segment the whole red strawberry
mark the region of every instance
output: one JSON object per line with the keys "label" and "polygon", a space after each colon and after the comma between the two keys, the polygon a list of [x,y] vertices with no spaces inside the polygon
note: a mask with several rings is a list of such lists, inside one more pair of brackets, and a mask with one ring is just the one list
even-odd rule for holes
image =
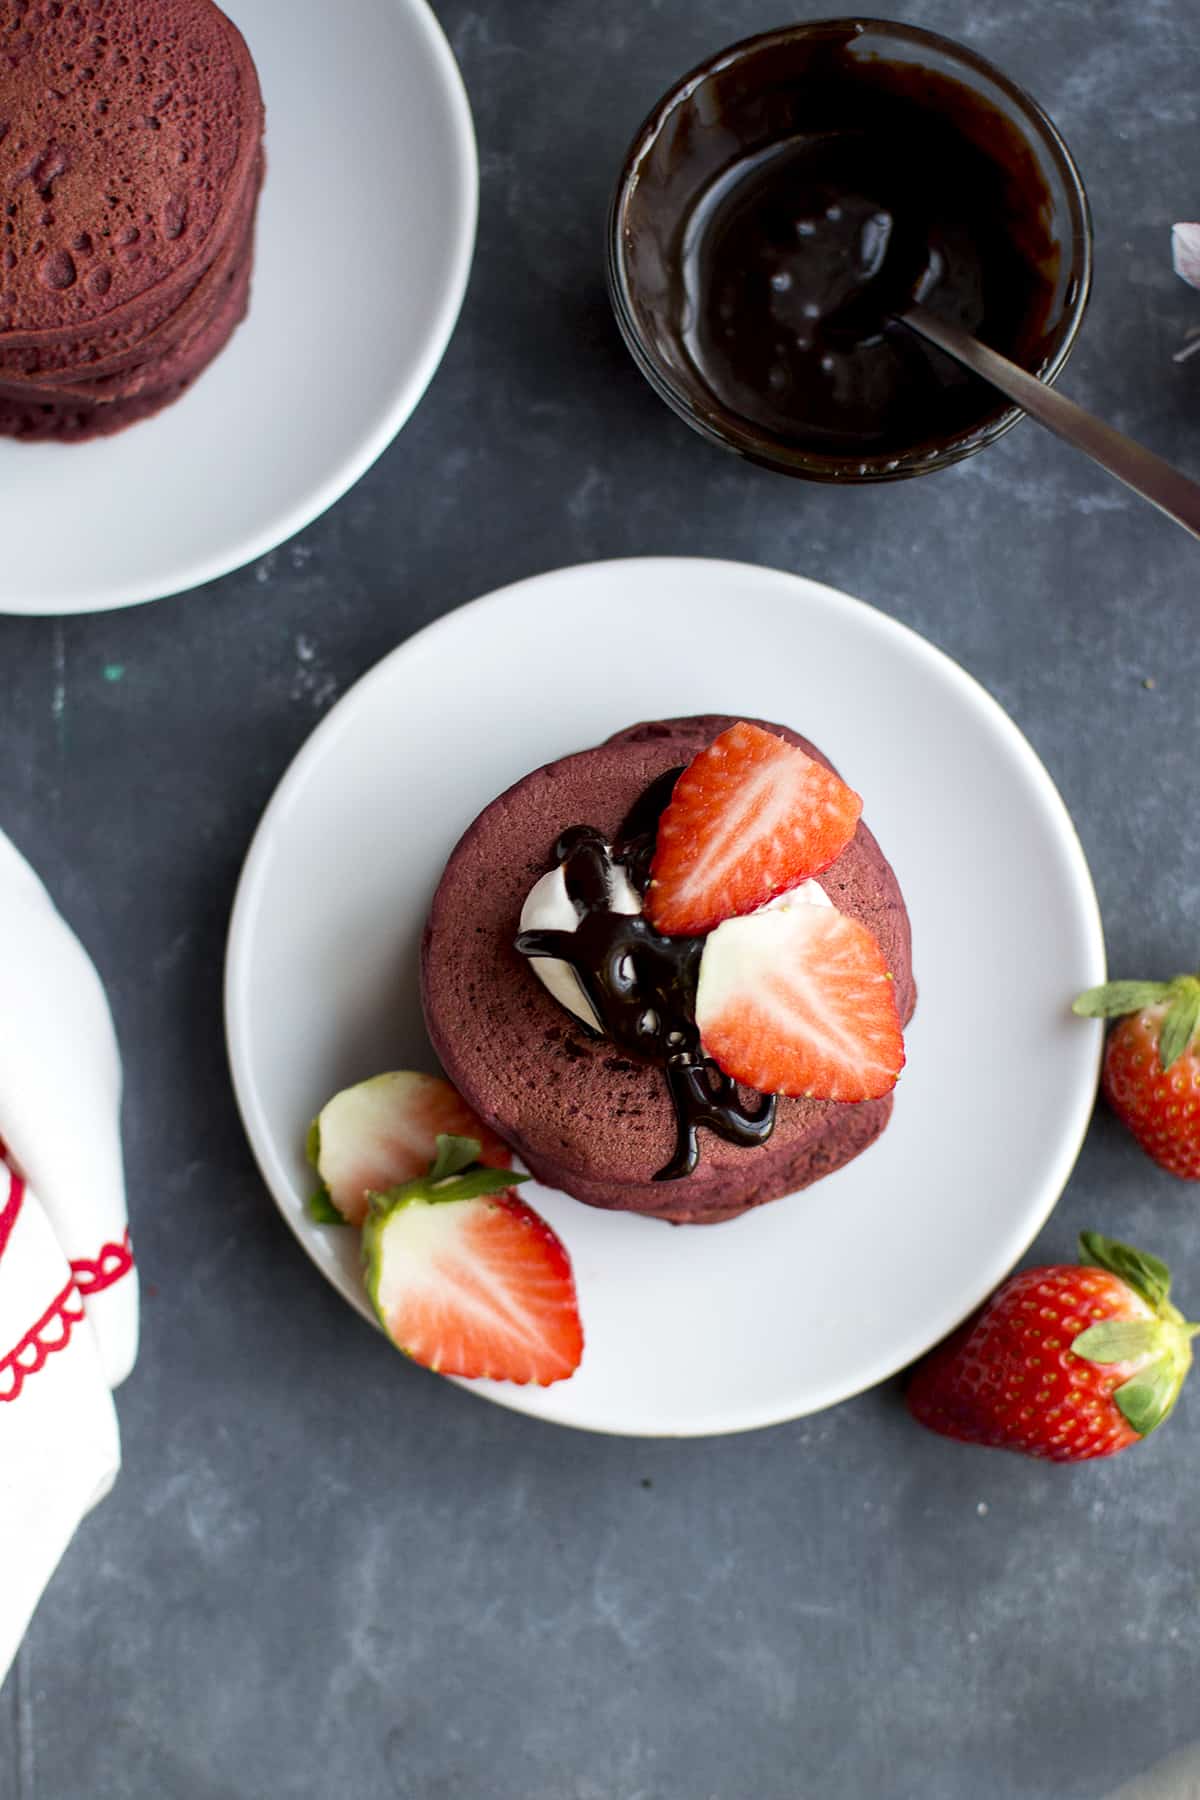
{"label": "whole red strawberry", "polygon": [[1074,1462],[1115,1454],[1154,1430],[1171,1412],[1192,1360],[1191,1339],[1200,1327],[1186,1322],[1169,1300],[1170,1274],[1162,1261],[1093,1232],[1080,1235],[1081,1266],[1036,1267],[1011,1276],[972,1319],[932,1352],[915,1370],[906,1393],[909,1410],[920,1423],[951,1438],[1057,1461]]}
{"label": "whole red strawberry", "polygon": [[1107,1040],[1101,1085],[1110,1104],[1149,1155],[1169,1172],[1186,1179],[1200,1180],[1200,977],[1185,974],[1169,982],[1117,981],[1087,991],[1076,999],[1072,1010],[1083,1016],[1120,1019]]}

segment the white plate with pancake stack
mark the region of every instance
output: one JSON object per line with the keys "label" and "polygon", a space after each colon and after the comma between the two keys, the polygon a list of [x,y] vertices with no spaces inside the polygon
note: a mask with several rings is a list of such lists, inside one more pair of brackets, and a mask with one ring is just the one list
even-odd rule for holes
{"label": "white plate with pancake stack", "polygon": [[[1071,1015],[1071,997],[1105,978],[1101,920],[1082,848],[1051,778],[1013,722],[972,678],[916,633],[861,602],[795,575],[714,560],[650,559],[560,569],[474,602],[411,638],[356,685],[323,720],[285,775],[260,825],[239,886],[226,963],[226,1017],[232,1072],[244,1123],[268,1189],[304,1248],[349,1304],[367,1318],[356,1231],[313,1223],[305,1205],[315,1181],[304,1155],[307,1124],[334,1091],[389,1068],[436,1068],[422,1019],[416,966],[422,928],[446,859],[471,819],[503,789],[549,760],[596,744],[636,721],[712,712],[780,721],[814,740],[864,799],[864,814],[897,874],[910,917],[918,998],[893,1118],[878,1142],[834,1175],[725,1224],[683,1226],[595,1209],[532,1182],[520,1191],[563,1238],[575,1268],[587,1347],[576,1375],[545,1390],[487,1382],[468,1384],[487,1398],[563,1424],[642,1435],[705,1435],[762,1426],[821,1409],[895,1373],[960,1321],[1011,1269],[1047,1218],[1076,1160],[1094,1099],[1103,1030]],[[404,1364],[381,1338],[379,1355],[396,1357],[396,1381],[437,1379]],[[536,704],[496,706],[496,694],[536,695]]]}
{"label": "white plate with pancake stack", "polygon": [[[60,614],[114,608],[181,591],[240,567],[306,526],[365,472],[405,422],[433,376],[457,320],[473,251],[477,204],[477,161],[469,106],[453,56],[425,0],[295,0],[228,0],[225,10],[241,32],[257,69],[266,111],[266,176],[259,205],[248,316],[217,356],[175,403],[118,433],[76,443],[0,440],[0,613]],[[36,259],[44,284],[65,283],[82,302],[99,276],[96,233],[78,231],[58,244],[82,157],[59,157],[49,117],[30,157],[33,185],[21,201],[45,210],[22,220],[22,249]],[[90,84],[71,116],[75,133],[113,121],[119,103],[105,45],[88,41],[66,79]],[[143,223],[140,244],[137,220],[123,218],[111,248],[130,259],[158,244],[166,255],[179,219]],[[183,85],[185,71],[147,40],[149,88],[143,129],[153,133],[156,102],[171,106],[171,69]]]}

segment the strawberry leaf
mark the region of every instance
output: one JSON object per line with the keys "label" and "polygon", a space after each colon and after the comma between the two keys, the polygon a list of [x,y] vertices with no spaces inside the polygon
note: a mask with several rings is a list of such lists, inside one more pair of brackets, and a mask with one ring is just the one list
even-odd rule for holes
{"label": "strawberry leaf", "polygon": [[1167,1418],[1178,1396],[1182,1378],[1175,1361],[1168,1356],[1154,1361],[1118,1388],[1113,1396],[1117,1406],[1133,1430],[1144,1438]]}
{"label": "strawberry leaf", "polygon": [[427,1178],[429,1182],[436,1183],[445,1178],[455,1175],[479,1159],[481,1148],[480,1142],[473,1138],[438,1134],[436,1138],[436,1153]]}
{"label": "strawberry leaf", "polygon": [[526,1175],[505,1169],[494,1169],[479,1165],[473,1165],[463,1172],[432,1182],[427,1175],[381,1192],[370,1192],[367,1197],[371,1217],[384,1217],[413,1199],[433,1203],[453,1202],[505,1193],[531,1178]]}
{"label": "strawberry leaf", "polygon": [[427,1183],[425,1197],[434,1202],[452,1201],[505,1193],[531,1177],[505,1169],[494,1169],[475,1164],[460,1175],[440,1181],[430,1189]]}
{"label": "strawberry leaf", "polygon": [[320,1224],[337,1225],[345,1226],[348,1222],[333,1203],[326,1187],[322,1186],[311,1195],[307,1204],[308,1214],[313,1221]]}
{"label": "strawberry leaf", "polygon": [[1076,1355],[1095,1363],[1104,1364],[1132,1361],[1162,1349],[1164,1327],[1158,1319],[1152,1320],[1108,1320],[1092,1326],[1078,1335],[1070,1346]]}
{"label": "strawberry leaf", "polygon": [[1159,1062],[1165,1074],[1189,1047],[1200,1021],[1200,982],[1194,977],[1180,977],[1172,986],[1171,1003],[1161,1029],[1159,1041]]}
{"label": "strawberry leaf", "polygon": [[1138,1012],[1145,1008],[1165,1001],[1171,994],[1171,984],[1166,982],[1136,981],[1114,981],[1088,990],[1076,997],[1072,1004],[1072,1011],[1079,1016],[1112,1018]]}
{"label": "strawberry leaf", "polygon": [[1168,1267],[1158,1258],[1095,1232],[1084,1231],[1079,1238],[1080,1260],[1083,1264],[1103,1269],[1123,1280],[1157,1311],[1168,1299],[1171,1279]]}

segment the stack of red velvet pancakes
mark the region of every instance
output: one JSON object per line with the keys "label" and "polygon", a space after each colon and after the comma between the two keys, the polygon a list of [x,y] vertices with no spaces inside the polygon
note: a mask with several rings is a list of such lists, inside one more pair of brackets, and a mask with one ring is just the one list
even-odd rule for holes
{"label": "stack of red velvet pancakes", "polygon": [[[485,808],[454,849],[435,895],[423,942],[422,989],[428,1031],[447,1075],[480,1120],[516,1150],[534,1177],[591,1205],[691,1224],[724,1221],[830,1174],[867,1148],[888,1125],[903,1052],[901,1032],[916,1004],[908,914],[895,874],[859,814],[861,803],[812,744],[785,726],[703,715],[641,724],[529,774]],[[644,929],[643,896],[611,884],[609,854],[635,869],[641,844],[655,848],[644,904],[668,886],[658,863],[668,824],[677,811],[703,823],[698,839],[677,827],[675,863],[718,894],[763,853],[766,887],[785,903],[803,897],[776,934],[769,917],[777,901],[737,925],[768,938],[753,972],[733,952],[731,979],[705,976],[710,955],[727,926],[663,919],[671,934]],[[838,808],[838,830],[816,857],[820,878],[789,894],[792,838],[808,852]],[[598,978],[582,988],[583,1008],[536,972],[581,943],[575,967]],[[566,930],[526,930],[535,898],[560,878]],[[775,1080],[788,1042],[799,1048],[812,1075]],[[575,863],[602,865],[603,894],[588,896],[586,866],[573,888]],[[812,804],[794,796],[793,783],[816,779],[820,797]],[[698,772],[715,757],[720,792],[714,796]],[[594,912],[599,950],[576,937]],[[716,1012],[732,1027],[718,1047]],[[676,1064],[694,1061],[693,1080]],[[804,949],[790,935],[804,925]]]}
{"label": "stack of red velvet pancakes", "polygon": [[238,31],[211,0],[83,0],[74,4],[0,0],[0,434],[26,439],[78,440],[119,430],[175,401],[223,347],[248,308],[256,204],[263,171],[263,106],[253,61]]}

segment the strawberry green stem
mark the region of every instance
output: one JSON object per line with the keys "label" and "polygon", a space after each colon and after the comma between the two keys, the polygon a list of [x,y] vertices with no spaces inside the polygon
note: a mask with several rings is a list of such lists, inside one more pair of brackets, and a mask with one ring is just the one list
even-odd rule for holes
{"label": "strawberry green stem", "polygon": [[1114,1275],[1149,1307],[1152,1317],[1106,1319],[1084,1330],[1072,1341],[1072,1351],[1083,1359],[1101,1365],[1126,1364],[1133,1371],[1111,1397],[1133,1431],[1144,1437],[1159,1426],[1171,1413],[1192,1363],[1191,1341],[1200,1331],[1200,1324],[1187,1321],[1169,1299],[1170,1271],[1159,1258],[1091,1231],[1080,1235],[1080,1261]]}
{"label": "strawberry green stem", "polygon": [[1072,1002],[1072,1010],[1081,1017],[1119,1018],[1160,1006],[1166,1006],[1159,1033],[1159,1061],[1163,1072],[1167,1072],[1183,1053],[1195,1045],[1200,1027],[1200,974],[1182,974],[1169,981],[1114,981],[1085,991]]}
{"label": "strawberry green stem", "polygon": [[370,1219],[382,1221],[411,1200],[420,1200],[426,1203],[445,1203],[496,1195],[506,1192],[530,1178],[507,1168],[492,1168],[477,1163],[481,1145],[476,1139],[439,1134],[436,1140],[436,1155],[428,1173],[380,1192],[369,1192],[367,1197]]}

